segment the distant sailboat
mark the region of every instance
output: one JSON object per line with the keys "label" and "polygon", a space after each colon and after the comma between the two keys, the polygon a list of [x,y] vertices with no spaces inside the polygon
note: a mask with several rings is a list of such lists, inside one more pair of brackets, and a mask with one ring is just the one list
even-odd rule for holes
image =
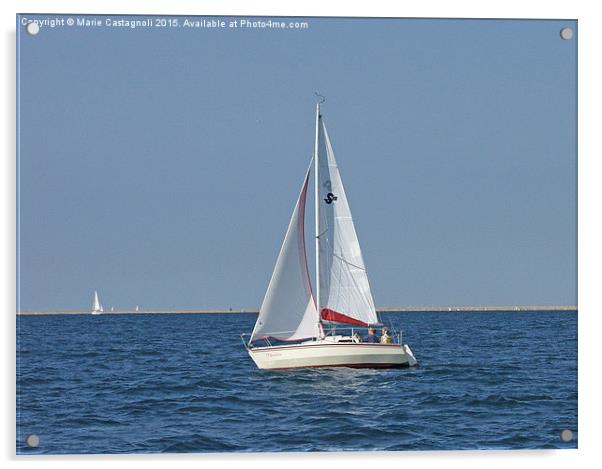
{"label": "distant sailboat", "polygon": [[91,314],[96,315],[102,314],[104,310],[102,305],[99,300],[99,297],[97,291],[94,291],[93,307],[92,310]]}
{"label": "distant sailboat", "polygon": [[[359,336],[369,326],[382,326],[376,311],[358,239],[338,167],[318,103],[317,107],[314,156],[307,171],[266,293],[254,328],[248,341],[242,336],[248,353],[259,369],[282,369],[312,367],[356,367],[379,368],[404,367],[416,365],[417,361],[408,345],[402,343],[401,334],[383,334],[385,340],[375,343],[374,331],[368,331],[368,337]],[[313,294],[307,262],[304,231],[306,199],[312,165],[314,172],[316,263],[316,298]]]}
{"label": "distant sailboat", "polygon": [[138,304],[135,308],[135,311],[138,312],[139,311],[139,307]]}

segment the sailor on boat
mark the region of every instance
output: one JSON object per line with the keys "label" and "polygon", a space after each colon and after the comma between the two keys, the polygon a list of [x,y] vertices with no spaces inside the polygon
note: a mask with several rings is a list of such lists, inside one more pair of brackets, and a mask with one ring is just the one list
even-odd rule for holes
{"label": "sailor on boat", "polygon": [[368,343],[379,343],[379,340],[375,333],[375,329],[373,327],[369,327],[368,331],[368,335],[364,338],[363,342]]}
{"label": "sailor on boat", "polygon": [[383,344],[389,344],[393,343],[392,337],[388,334],[388,328],[384,327],[383,326],[382,333],[382,334],[380,338],[380,343]]}

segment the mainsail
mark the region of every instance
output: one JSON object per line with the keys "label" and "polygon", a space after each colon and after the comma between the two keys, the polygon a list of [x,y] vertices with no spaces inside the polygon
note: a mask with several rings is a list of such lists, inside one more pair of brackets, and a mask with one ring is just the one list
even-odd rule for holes
{"label": "mainsail", "polygon": [[322,320],[362,325],[374,324],[379,322],[352,216],[328,134],[321,115],[318,115],[318,137],[317,153],[319,188],[317,189],[318,205],[319,287],[319,302],[320,312]]}
{"label": "mainsail", "polygon": [[257,340],[267,337],[272,337],[282,340],[296,340],[316,336],[319,320],[311,288],[306,256],[304,228],[305,209],[310,169],[308,169],[283,242],[278,258],[251,337],[251,341]]}

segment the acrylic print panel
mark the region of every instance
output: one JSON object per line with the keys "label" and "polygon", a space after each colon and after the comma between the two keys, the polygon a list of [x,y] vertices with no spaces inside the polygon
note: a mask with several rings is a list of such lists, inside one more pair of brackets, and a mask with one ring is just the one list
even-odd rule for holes
{"label": "acrylic print panel", "polygon": [[515,20],[139,16],[22,14],[17,16],[18,172],[17,449],[18,454],[513,449],[577,448],[576,149],[576,105],[577,21],[571,20]]}

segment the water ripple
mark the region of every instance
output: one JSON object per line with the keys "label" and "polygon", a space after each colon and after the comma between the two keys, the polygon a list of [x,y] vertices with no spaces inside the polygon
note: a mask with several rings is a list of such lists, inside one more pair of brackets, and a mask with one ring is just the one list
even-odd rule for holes
{"label": "water ripple", "polygon": [[[17,453],[33,454],[43,453],[273,451],[419,450],[452,449],[575,448],[578,440],[562,444],[558,433],[568,427],[577,437],[577,316],[575,312],[447,313],[386,314],[386,320],[403,329],[420,362],[420,368],[403,370],[314,369],[280,372],[257,370],[241,345],[237,333],[251,330],[255,318],[251,315],[23,316],[19,318],[17,388],[18,414]],[[40,435],[40,448],[30,449],[23,444],[26,434]],[[231,331],[231,335],[215,340],[214,330]]]}

